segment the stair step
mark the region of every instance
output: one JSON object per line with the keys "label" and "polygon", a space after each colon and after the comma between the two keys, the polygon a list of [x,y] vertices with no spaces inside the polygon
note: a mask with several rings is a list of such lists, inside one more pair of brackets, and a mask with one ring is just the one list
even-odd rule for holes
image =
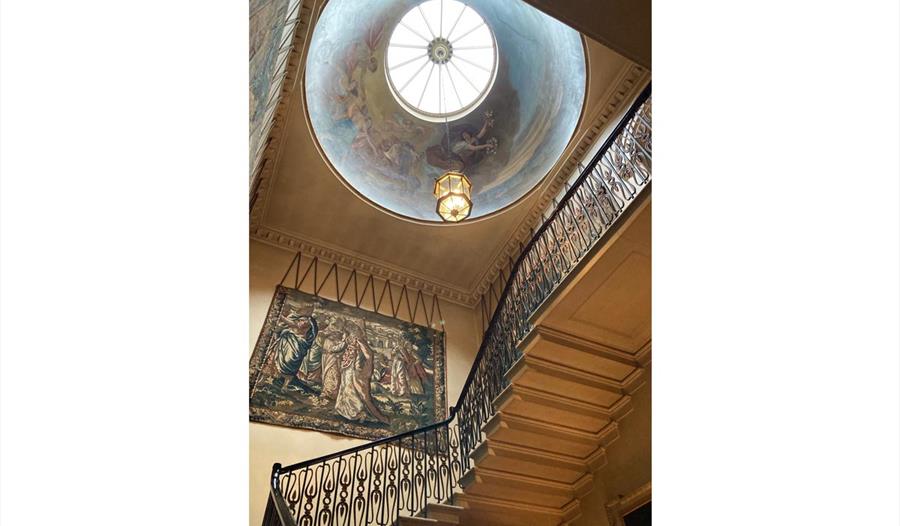
{"label": "stair step", "polygon": [[507,414],[501,411],[497,413],[483,426],[482,430],[487,438],[494,441],[565,456],[577,461],[588,462],[599,447],[605,447],[618,437],[618,425],[614,422],[609,423],[597,433],[591,433],[569,429]]}
{"label": "stair step", "polygon": [[631,368],[632,374],[627,375],[628,385],[622,380],[607,377],[596,371],[589,371],[577,369],[542,358],[524,355],[504,374],[510,383],[522,387],[526,387],[607,409],[617,403],[621,397],[627,393],[632,383],[638,380],[641,370]]}
{"label": "stair step", "polygon": [[536,477],[525,475],[493,470],[476,466],[472,468],[462,478],[460,482],[466,495],[471,495],[494,498],[499,498],[510,502],[535,504],[551,508],[562,508],[572,501],[587,493],[590,489],[593,478],[591,474],[584,474],[573,484],[566,484]]}
{"label": "stair step", "polygon": [[554,453],[500,442],[488,439],[480,444],[471,455],[475,465],[494,470],[526,475],[531,475],[566,484],[574,484],[585,474],[594,471],[606,463],[605,449],[599,448],[589,457],[585,459],[577,459]]}
{"label": "stair step", "polygon": [[447,524],[456,525],[460,524],[460,516],[464,510],[464,507],[449,504],[433,503],[428,503],[426,513],[428,518],[437,520],[442,524],[440,525]]}
{"label": "stair step", "polygon": [[518,385],[510,385],[495,398],[494,403],[498,410],[510,415],[533,420],[555,426],[568,428],[589,433],[596,433],[603,429],[611,420],[619,418],[630,410],[631,396],[619,396],[618,400],[611,408],[607,408],[561,396],[557,394]]}
{"label": "stair step", "polygon": [[636,368],[647,365],[641,361],[641,353],[633,354],[546,326],[537,325],[533,328],[521,343],[522,354],[541,358],[577,369],[589,371],[604,371],[604,375],[622,381]]}
{"label": "stair step", "polygon": [[508,501],[501,498],[464,494],[459,496],[458,500],[465,508],[461,524],[483,526],[555,526],[574,519],[580,516],[580,506],[577,500],[572,501],[563,508],[552,508],[531,503],[525,503]]}

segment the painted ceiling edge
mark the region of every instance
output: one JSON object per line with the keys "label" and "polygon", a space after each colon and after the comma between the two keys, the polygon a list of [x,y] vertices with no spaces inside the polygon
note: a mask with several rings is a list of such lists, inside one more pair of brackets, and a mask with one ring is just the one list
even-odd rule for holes
{"label": "painted ceiling edge", "polygon": [[[596,105],[597,118],[589,118],[583,108],[578,127],[566,148],[566,152],[581,131],[582,136],[572,153],[559,159],[563,164],[562,169],[554,169],[553,177],[546,177],[542,188],[533,190],[528,196],[540,191],[541,196],[520,224],[518,229],[498,251],[473,289],[467,291],[437,283],[432,279],[412,277],[417,273],[394,266],[392,271],[404,274],[410,278],[410,285],[423,290],[433,290],[444,299],[473,308],[506,266],[550,202],[568,178],[580,155],[590,147],[598,134],[626,100],[649,81],[649,70],[630,61],[624,68],[623,76],[615,83],[608,96]],[[361,270],[372,267],[372,263],[341,250],[325,248],[320,243],[279,232],[262,224],[269,203],[270,191],[286,138],[287,122],[296,104],[302,104],[302,97],[295,97],[298,81],[302,81],[307,47],[315,22],[327,0],[302,1],[299,19],[294,28],[293,44],[288,56],[281,96],[277,105],[256,179],[257,188],[251,193],[250,222],[250,238],[274,246],[295,252],[302,243],[314,247],[353,268]],[[585,48],[585,55],[589,65],[590,55]],[[587,80],[589,90],[591,78],[588,73]],[[578,130],[589,123],[589,128]]]}
{"label": "painted ceiling edge", "polygon": [[[331,1],[326,5],[314,29],[303,75],[304,109],[311,134],[323,160],[333,174],[358,197],[378,209],[411,222],[447,226],[436,216],[432,194],[433,181],[447,170],[462,170],[473,183],[472,200],[476,203],[467,223],[503,212],[533,192],[550,173],[578,130],[588,89],[585,41],[580,33],[519,0],[471,0],[465,4],[475,26],[464,35],[486,25],[492,49],[500,50],[495,82],[490,81],[478,109],[450,123],[423,118],[403,105],[391,88],[388,48],[397,31],[409,27],[394,21],[417,11],[405,2],[377,1],[361,0]],[[401,62],[394,68],[425,59],[406,84],[417,78],[427,78],[421,92],[438,97],[441,68],[423,54]],[[465,46],[460,46],[459,68],[469,68],[477,56],[463,57]],[[406,38],[421,47],[424,36],[411,30]],[[535,58],[541,66],[531,75]],[[428,92],[432,78],[439,84]],[[435,4],[440,0],[426,0],[425,5]],[[417,50],[401,50],[415,56]],[[450,72],[444,72],[444,84]]]}

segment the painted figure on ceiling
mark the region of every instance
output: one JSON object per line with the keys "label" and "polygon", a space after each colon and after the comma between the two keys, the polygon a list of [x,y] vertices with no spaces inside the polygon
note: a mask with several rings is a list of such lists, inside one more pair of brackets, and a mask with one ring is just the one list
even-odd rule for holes
{"label": "painted figure on ceiling", "polygon": [[351,146],[354,150],[365,149],[370,150],[374,155],[379,156],[379,150],[376,146],[377,142],[372,138],[372,120],[369,114],[366,102],[365,81],[366,76],[377,71],[379,61],[374,53],[383,35],[384,27],[384,20],[377,20],[370,26],[364,43],[358,42],[354,43],[347,52],[343,60],[343,66],[339,71],[339,90],[333,96],[339,109],[338,113],[334,116],[335,120],[349,119],[356,129],[357,135]]}
{"label": "painted figure on ceiling", "polygon": [[[484,140],[486,133],[494,124],[493,111],[487,111],[484,116],[484,120],[481,129],[476,131],[473,127],[466,125],[457,126],[455,130],[451,129],[452,135],[449,141],[446,134],[440,143],[429,147],[426,151],[426,160],[432,166],[445,170],[463,171],[478,164],[487,155],[491,155],[496,152],[498,141],[495,136]],[[450,146],[449,151],[447,147],[448,142]]]}
{"label": "painted figure on ceiling", "polygon": [[381,135],[385,137],[381,142],[380,146],[381,160],[386,161],[386,166],[400,174],[407,176],[411,173],[413,166],[421,159],[421,155],[412,143],[418,138],[426,136],[428,132],[427,128],[395,112],[391,118],[387,118],[380,122],[377,127]]}
{"label": "painted figure on ceiling", "polygon": [[366,78],[377,72],[380,62],[376,53],[385,28],[384,20],[377,20],[369,27],[365,39],[351,45],[338,69],[338,85],[333,95],[338,111],[334,116],[336,121],[349,120],[352,124],[356,134],[350,145],[351,150],[361,157],[382,175],[394,179],[395,183],[404,186],[406,191],[414,191],[419,181],[408,177],[414,165],[422,158],[412,142],[426,133],[426,128],[396,114],[391,117],[377,120],[370,114],[366,91]]}

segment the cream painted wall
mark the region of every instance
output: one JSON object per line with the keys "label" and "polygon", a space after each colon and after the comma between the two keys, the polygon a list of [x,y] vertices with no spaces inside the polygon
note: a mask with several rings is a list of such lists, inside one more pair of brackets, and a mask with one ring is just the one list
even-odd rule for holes
{"label": "cream painted wall", "polygon": [[607,526],[609,523],[606,511],[606,503],[633,492],[651,480],[651,367],[647,367],[647,382],[633,394],[633,411],[619,422],[620,437],[607,448],[607,463],[594,473],[594,487],[581,501],[582,515],[572,526]]}
{"label": "cream painted wall", "polygon": [[[330,434],[249,422],[250,521],[250,526],[260,526],[268,495],[268,482],[273,463],[279,462],[285,465],[342,450],[366,442],[362,440]],[[440,301],[440,309],[445,321],[447,361],[447,400],[449,405],[454,405],[473,362],[480,340],[477,327],[478,319],[475,310],[446,301]],[[251,355],[264,320],[275,288],[284,275],[295,254],[279,248],[250,240],[250,334],[249,351]],[[335,299],[326,286],[321,293],[324,298]],[[429,309],[432,301],[428,298]],[[323,273],[318,277],[323,280]]]}

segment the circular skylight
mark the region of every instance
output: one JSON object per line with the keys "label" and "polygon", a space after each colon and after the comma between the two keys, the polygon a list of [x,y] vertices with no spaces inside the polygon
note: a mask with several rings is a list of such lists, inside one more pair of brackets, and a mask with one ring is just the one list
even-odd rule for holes
{"label": "circular skylight", "polygon": [[386,56],[386,73],[391,92],[399,103],[409,112],[425,120],[436,122],[461,118],[478,106],[490,91],[497,73],[497,53],[494,35],[482,17],[471,7],[456,0],[427,0],[411,9],[400,19],[389,40]]}

